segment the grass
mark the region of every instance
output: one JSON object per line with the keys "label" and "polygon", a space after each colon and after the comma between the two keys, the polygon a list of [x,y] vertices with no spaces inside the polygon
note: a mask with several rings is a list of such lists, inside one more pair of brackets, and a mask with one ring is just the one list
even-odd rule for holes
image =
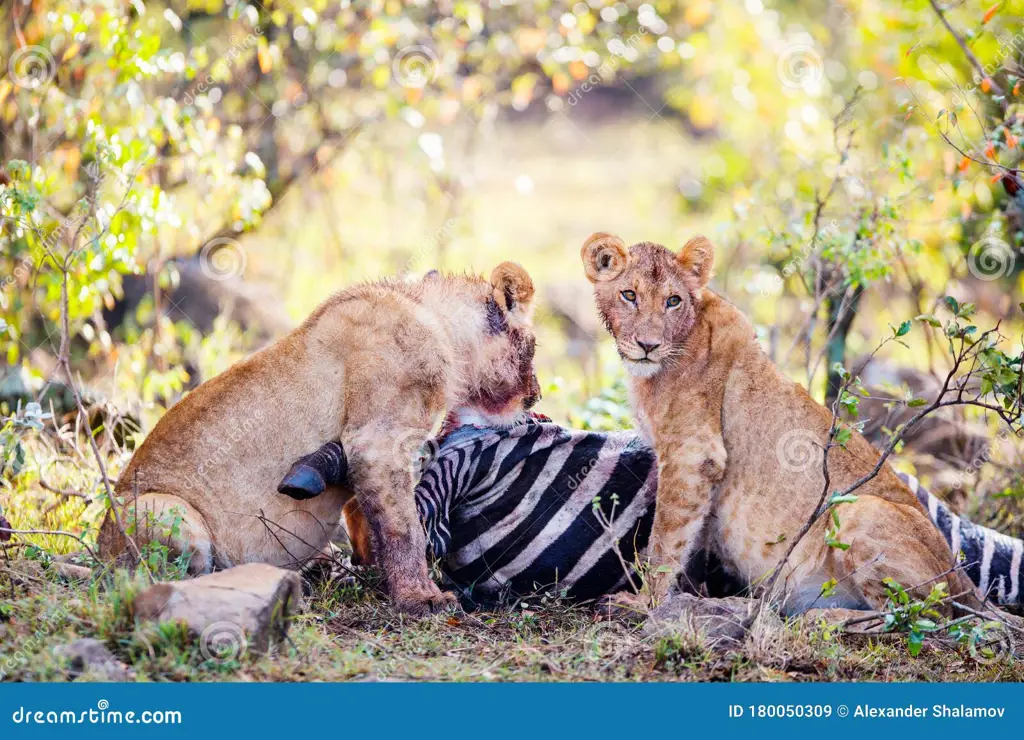
{"label": "grass", "polygon": [[[499,609],[468,614],[447,613],[416,620],[394,614],[380,596],[357,585],[312,585],[302,610],[295,616],[287,639],[265,655],[204,656],[193,636],[177,625],[135,625],[131,605],[146,581],[123,570],[104,574],[88,584],[66,582],[40,562],[20,558],[0,566],[0,673],[6,681],[62,681],[71,678],[53,648],[81,637],[98,638],[143,681],[361,681],[366,680],[495,681],[1024,681],[1024,664],[1005,657],[989,662],[973,658],[967,648],[929,639],[918,657],[909,656],[904,635],[839,635],[824,625],[797,620],[784,622],[769,614],[755,624],[743,643],[728,649],[714,649],[703,636],[684,629],[656,635],[646,634],[641,624],[628,619],[597,621],[589,607],[540,598],[522,600]],[[83,681],[103,677],[86,674]]]}

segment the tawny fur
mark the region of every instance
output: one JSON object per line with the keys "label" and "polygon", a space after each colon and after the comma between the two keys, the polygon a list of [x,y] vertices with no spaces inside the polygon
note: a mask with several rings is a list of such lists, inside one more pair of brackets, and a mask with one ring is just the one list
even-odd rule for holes
{"label": "tawny fur", "polygon": [[[254,561],[295,568],[325,548],[349,502],[349,518],[365,515],[360,545],[367,550],[366,531],[372,536],[375,559],[383,568],[396,607],[417,613],[449,604],[455,597],[441,592],[428,576],[425,541],[413,500],[417,452],[450,408],[482,401],[497,424],[517,417],[536,390],[530,317],[533,284],[519,265],[502,263],[488,280],[472,277],[429,277],[417,282],[385,281],[353,287],[327,300],[294,332],[197,388],[167,412],[135,454],[116,485],[124,522],[138,521],[138,542],[155,536],[177,552],[191,553],[193,573]],[[317,497],[299,502],[278,494],[275,486],[296,459],[340,438],[348,455],[350,490],[334,487]],[[101,552],[113,559],[127,546],[110,516],[101,531]],[[176,535],[165,528],[174,509],[185,517]]]}
{"label": "tawny fur", "polygon": [[[596,305],[630,374],[629,391],[638,425],[657,451],[659,470],[657,506],[649,553],[654,567],[649,600],[661,600],[692,553],[704,545],[714,550],[732,573],[754,587],[777,565],[819,501],[825,481],[820,458],[829,434],[831,414],[773,364],[756,342],[753,325],[736,308],[706,287],[711,275],[714,247],[702,236],[690,241],[678,255],[657,244],[640,243],[628,248],[618,237],[598,233],[588,239],[581,252],[587,275],[594,284]],[[813,607],[882,608],[886,599],[882,580],[890,576],[908,589],[945,580],[951,593],[974,605],[980,604],[967,577],[954,567],[947,545],[913,494],[886,465],[876,477],[857,491],[858,501],[840,506],[840,540],[851,547],[846,551],[826,545],[824,533],[830,517],[822,517],[798,544],[780,579],[783,611],[794,614]],[[872,470],[880,454],[856,432],[845,448],[834,447],[829,454],[830,490],[841,490]],[[833,578],[838,584],[833,596],[821,597],[822,585]],[[807,453],[806,464],[795,465],[784,456]],[[804,445],[804,450],[782,449],[787,444]]]}

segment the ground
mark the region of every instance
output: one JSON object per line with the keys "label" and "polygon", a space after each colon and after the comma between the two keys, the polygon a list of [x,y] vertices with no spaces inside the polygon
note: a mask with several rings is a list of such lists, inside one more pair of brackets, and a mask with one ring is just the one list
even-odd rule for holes
{"label": "ground", "polygon": [[[463,614],[449,613],[416,620],[394,614],[378,594],[360,585],[312,587],[285,640],[264,657],[231,649],[215,654],[201,650],[195,639],[173,625],[137,627],[131,615],[133,598],[146,583],[145,576],[116,571],[87,584],[69,582],[36,562],[0,560],[0,676],[3,680],[60,681],[72,678],[54,652],[55,647],[81,637],[96,637],[133,670],[138,681],[344,681],[357,680],[522,681],[1024,681],[1024,663],[1005,656],[989,660],[961,646],[929,637],[917,658],[909,655],[906,635],[840,635],[822,624],[782,623],[772,615],[754,628],[741,645],[713,650],[703,638],[684,631],[658,637],[645,634],[642,624],[627,618],[602,621],[585,605],[572,605],[544,596],[521,600],[497,610]],[[87,673],[83,679],[103,679]]]}

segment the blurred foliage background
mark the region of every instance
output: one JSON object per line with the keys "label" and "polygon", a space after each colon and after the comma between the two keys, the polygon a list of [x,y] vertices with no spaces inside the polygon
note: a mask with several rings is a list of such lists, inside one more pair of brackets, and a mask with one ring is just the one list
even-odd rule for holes
{"label": "blurred foliage background", "polygon": [[[546,393],[540,409],[560,422],[601,429],[630,425],[618,361],[594,314],[577,251],[595,229],[676,247],[700,232],[718,244],[716,288],[753,318],[766,352],[822,401],[835,391],[837,364],[852,368],[903,320],[941,312],[944,294],[976,304],[979,326],[999,324],[1012,352],[1020,352],[1024,198],[1019,177],[1024,3],[737,0],[674,2],[239,0],[4,0],[0,5],[0,387],[4,513],[15,526],[64,529],[90,537],[105,490],[88,431],[114,477],[137,440],[186,390],[292,327],[331,292],[361,280],[442,270],[486,272],[504,258],[522,262],[540,288],[538,370]],[[900,459],[1007,531],[1018,531],[1019,457],[1015,443],[984,417],[960,412],[945,418],[938,445]],[[889,399],[924,393],[946,361],[942,333],[924,322],[864,370]],[[40,534],[38,542],[59,550],[77,543]],[[885,428],[883,403],[867,419]]]}

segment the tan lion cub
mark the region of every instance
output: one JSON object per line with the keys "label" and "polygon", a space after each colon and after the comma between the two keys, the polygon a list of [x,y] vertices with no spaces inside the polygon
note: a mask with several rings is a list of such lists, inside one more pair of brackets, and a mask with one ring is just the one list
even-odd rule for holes
{"label": "tan lion cub", "polygon": [[[619,237],[597,232],[584,243],[581,254],[587,276],[594,285],[597,308],[614,340],[628,372],[631,399],[641,429],[655,448],[660,470],[650,554],[655,571],[650,597],[656,602],[664,597],[680,568],[699,547],[713,548],[732,575],[753,586],[775,567],[819,501],[824,483],[820,452],[828,438],[832,415],[780,371],[760,349],[750,322],[733,306],[707,288],[713,265],[713,246],[704,236],[691,239],[678,254],[646,241],[627,248]],[[949,592],[977,606],[972,584],[960,570],[951,571],[950,550],[913,494],[886,465],[878,476],[858,490],[859,500],[841,506],[840,541],[851,546],[845,550],[826,545],[825,530],[830,517],[822,517],[798,545],[781,576],[783,611],[795,615],[812,607],[881,608],[887,598],[882,580],[890,576],[908,589],[945,580]],[[829,455],[830,488],[839,491],[870,471],[879,457],[875,448],[855,433],[846,448],[834,448]],[[818,459],[797,466],[787,459],[786,445],[803,444],[819,451]],[[835,580],[831,595],[822,596],[823,584]],[[630,602],[629,594],[615,599]]]}
{"label": "tan lion cub", "polygon": [[[396,608],[416,614],[455,602],[454,595],[441,592],[427,574],[426,543],[413,498],[416,453],[450,408],[470,404],[488,414],[490,424],[514,422],[536,399],[539,391],[533,369],[534,340],[530,325],[534,287],[525,270],[507,261],[494,270],[490,278],[429,276],[418,282],[384,281],[354,287],[327,300],[293,333],[198,387],[166,413],[133,456],[116,487],[122,521],[137,523],[143,545],[155,536],[174,553],[190,553],[193,573],[249,562],[261,562],[297,568],[328,543],[353,492],[367,523]],[[351,491],[334,486],[317,498],[297,502],[276,492],[276,485],[296,460],[332,440],[341,440],[348,457]],[[100,549],[105,557],[114,558],[127,546],[111,516],[101,530]]]}

